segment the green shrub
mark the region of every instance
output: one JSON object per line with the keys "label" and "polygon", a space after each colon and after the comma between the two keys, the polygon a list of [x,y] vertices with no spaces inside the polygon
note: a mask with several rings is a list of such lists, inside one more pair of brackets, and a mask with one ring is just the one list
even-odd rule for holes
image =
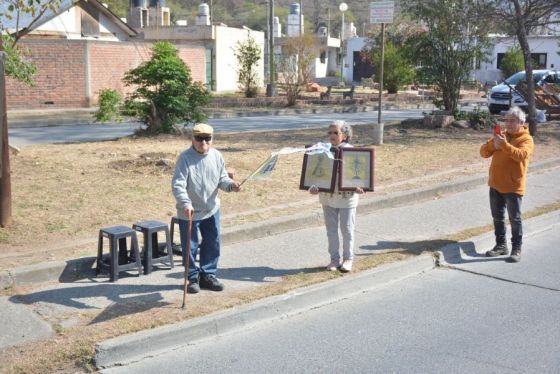
{"label": "green shrub", "polygon": [[148,132],[155,133],[163,132],[167,133],[173,131],[173,125],[183,122],[193,123],[200,122],[207,118],[203,111],[203,106],[209,102],[211,95],[202,83],[193,81],[190,70],[184,62],[178,55],[177,49],[169,42],[158,42],[153,45],[151,59],[143,63],[139,66],[127,72],[123,80],[126,85],[136,89],[127,97],[125,104],[128,111],[145,122],[148,127]]}
{"label": "green shrub", "polygon": [[503,73],[505,79],[516,73],[520,71],[524,70],[524,58],[521,49],[516,47],[514,47],[509,49],[504,55],[501,62],[500,68]]}
{"label": "green shrub", "polygon": [[[406,56],[404,49],[396,46],[390,42],[387,42],[384,50],[384,75],[383,79],[384,83],[384,88],[387,89],[388,93],[395,93],[404,86],[413,82],[415,77],[415,69]],[[381,54],[379,48],[373,55],[373,61],[378,70],[381,63]]]}
{"label": "green shrub", "polygon": [[118,91],[111,89],[103,89],[99,91],[99,109],[94,115],[96,122],[122,121],[121,109],[122,103],[122,97]]}

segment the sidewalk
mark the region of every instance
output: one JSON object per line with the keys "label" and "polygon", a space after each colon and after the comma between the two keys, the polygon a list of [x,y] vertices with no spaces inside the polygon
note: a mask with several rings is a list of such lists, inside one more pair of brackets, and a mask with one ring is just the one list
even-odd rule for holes
{"label": "sidewalk", "polygon": [[[355,253],[358,258],[399,250],[411,250],[419,246],[427,250],[442,245],[442,238],[473,228],[491,224],[485,175],[448,184],[363,200],[360,214],[357,219]],[[163,305],[179,308],[182,295],[182,268],[178,266],[171,270],[164,268],[146,276],[121,277],[118,282],[110,283],[105,276],[83,279],[75,282],[40,285],[22,295],[0,298],[0,304],[10,308],[11,313],[4,313],[0,319],[0,326],[7,327],[5,339],[0,341],[0,347],[44,338],[53,332],[53,326],[63,329],[78,325],[81,315],[93,311],[98,314],[90,324],[115,318],[111,310],[133,303],[144,305],[147,310]],[[99,367],[107,367],[140,359],[146,354],[152,355],[180,344],[229,331],[308,308],[343,297],[354,284],[358,293],[361,287],[378,286],[432,268],[433,261],[430,255],[422,255],[411,260],[360,273],[351,274],[330,282],[208,316],[111,340],[98,345],[96,362]],[[267,232],[263,238],[251,239],[248,233],[243,241],[224,245],[218,275],[225,283],[227,290],[215,297],[227,298],[230,294],[242,291],[249,292],[265,284],[279,281],[283,276],[317,271],[327,264],[326,237],[319,216],[314,224],[310,224],[309,217],[318,212],[308,212],[307,220],[296,221],[297,231],[292,227],[270,232],[278,223],[263,222],[261,228],[254,231]],[[560,169],[557,163],[531,166],[523,208],[525,212],[560,201]],[[548,214],[546,220],[527,222],[525,233],[528,238],[533,230],[543,230],[543,226],[558,222],[559,213]],[[480,254],[492,246],[491,234],[468,243]],[[187,304],[196,303],[214,295],[204,291],[196,295],[189,295]],[[147,338],[154,349],[147,353],[141,343]],[[457,255],[443,254],[443,260],[457,261]]]}

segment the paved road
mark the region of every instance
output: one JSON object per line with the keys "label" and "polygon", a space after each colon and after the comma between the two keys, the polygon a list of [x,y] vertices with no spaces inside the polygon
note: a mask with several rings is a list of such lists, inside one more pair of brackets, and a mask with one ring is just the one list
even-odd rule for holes
{"label": "paved road", "polygon": [[491,259],[472,253],[451,269],[437,269],[294,316],[259,325],[247,330],[210,339],[126,366],[103,370],[102,373],[185,373],[190,372],[227,373],[362,373],[366,372],[395,373],[425,372],[446,373],[560,373],[560,357],[557,350],[560,337],[560,280],[557,269],[560,258],[557,244],[560,240],[560,224],[550,229],[534,236],[525,244],[522,262],[518,264],[506,264],[503,257]]}
{"label": "paved road", "polygon": [[[10,144],[17,146],[23,146],[33,144],[68,143],[110,140],[132,134],[140,125],[139,123],[120,123],[122,124],[98,125],[74,125],[39,127],[21,127],[9,129]],[[246,131],[280,129],[290,129],[315,128],[328,125],[332,121],[338,119],[344,119],[354,124],[360,124],[377,122],[377,112],[361,112],[357,113],[340,113],[308,114],[273,116],[239,117],[223,119],[211,119],[207,122],[212,125],[216,131]],[[408,118],[421,118],[423,109],[409,109],[407,110],[393,110],[384,112],[384,122],[399,121]]]}

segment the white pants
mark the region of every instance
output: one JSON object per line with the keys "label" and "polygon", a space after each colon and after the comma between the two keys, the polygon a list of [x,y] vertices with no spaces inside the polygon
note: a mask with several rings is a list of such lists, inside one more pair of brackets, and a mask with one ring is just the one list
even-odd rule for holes
{"label": "white pants", "polygon": [[354,231],[356,214],[356,208],[334,208],[324,205],[323,204],[324,219],[327,232],[328,244],[328,250],[332,261],[333,260],[339,260],[340,256],[339,249],[340,245],[339,234],[339,225],[342,236],[343,256],[343,260],[353,260]]}

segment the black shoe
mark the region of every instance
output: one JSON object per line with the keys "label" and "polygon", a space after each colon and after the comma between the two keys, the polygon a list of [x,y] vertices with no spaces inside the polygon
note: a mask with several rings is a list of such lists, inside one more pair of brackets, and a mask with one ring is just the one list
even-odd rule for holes
{"label": "black shoe", "polygon": [[520,258],[521,250],[520,248],[513,248],[511,253],[510,257],[507,258],[506,261],[512,263],[516,263],[520,262],[521,256]]}
{"label": "black shoe", "polygon": [[221,291],[225,288],[224,287],[223,283],[219,282],[217,278],[213,275],[202,275],[200,281],[200,286],[201,288],[210,290],[215,291]]}
{"label": "black shoe", "polygon": [[187,288],[187,293],[194,294],[200,292],[200,288],[198,279],[190,279]]}
{"label": "black shoe", "polygon": [[508,254],[508,250],[507,245],[506,243],[500,243],[495,245],[493,249],[486,252],[486,256],[489,257],[494,257]]}

